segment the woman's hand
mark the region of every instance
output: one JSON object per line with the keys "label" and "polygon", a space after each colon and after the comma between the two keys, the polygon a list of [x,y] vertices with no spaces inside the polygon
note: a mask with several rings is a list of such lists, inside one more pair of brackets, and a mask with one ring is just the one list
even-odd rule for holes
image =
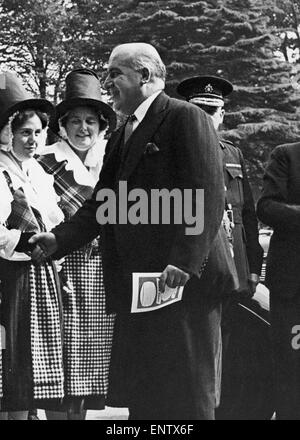
{"label": "woman's hand", "polygon": [[24,206],[28,206],[28,202],[22,188],[20,188],[16,190],[13,195],[15,201],[20,204]]}

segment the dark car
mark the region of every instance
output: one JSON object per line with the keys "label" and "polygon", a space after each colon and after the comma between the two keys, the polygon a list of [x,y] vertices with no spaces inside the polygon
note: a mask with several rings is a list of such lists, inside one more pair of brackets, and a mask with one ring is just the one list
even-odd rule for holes
{"label": "dark car", "polygon": [[264,256],[261,281],[258,285],[254,296],[250,299],[243,299],[234,302],[230,308],[230,315],[228,320],[230,329],[230,336],[224,348],[222,385],[221,404],[217,411],[217,419],[230,420],[270,420],[274,413],[273,383],[269,315],[269,291],[264,284],[266,261],[272,230],[268,229],[261,229],[259,233],[259,240],[264,250]]}

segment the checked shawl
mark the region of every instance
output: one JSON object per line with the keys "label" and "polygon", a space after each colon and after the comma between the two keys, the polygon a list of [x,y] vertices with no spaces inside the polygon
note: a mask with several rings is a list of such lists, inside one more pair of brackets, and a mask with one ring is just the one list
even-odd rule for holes
{"label": "checked shawl", "polygon": [[[45,228],[41,215],[38,210],[30,206],[27,202],[25,198],[21,201],[17,201],[14,196],[16,192],[13,187],[11,178],[7,171],[2,171],[14,199],[11,204],[12,206],[12,212],[8,218],[6,223],[9,229],[17,229],[23,232],[33,232],[38,233],[45,230]],[[24,195],[24,193],[21,187],[18,191],[22,192]]]}
{"label": "checked shawl", "polygon": [[56,161],[54,154],[49,154],[40,157],[38,161],[47,173],[53,175],[55,180],[54,187],[56,192],[61,198],[59,205],[65,215],[65,219],[68,220],[81,207],[85,200],[91,197],[93,190],[94,189],[89,186],[80,185],[75,182],[72,171],[65,169],[67,161],[59,162]]}

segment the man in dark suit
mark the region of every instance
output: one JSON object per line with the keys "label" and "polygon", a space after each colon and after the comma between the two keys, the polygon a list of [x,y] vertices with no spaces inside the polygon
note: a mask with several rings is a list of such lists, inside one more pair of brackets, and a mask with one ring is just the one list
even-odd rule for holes
{"label": "man in dark suit", "polygon": [[276,415],[278,419],[289,420],[300,419],[300,339],[299,335],[300,329],[300,143],[294,143],[277,146],[272,152],[265,171],[263,191],[257,207],[257,213],[260,220],[274,229],[270,244],[267,261],[266,276],[266,284],[270,291],[270,300],[271,322],[275,367],[276,392],[277,396],[276,407]]}
{"label": "man in dark suit", "polygon": [[[231,275],[226,264],[226,244],[220,228],[224,207],[224,191],[222,165],[217,137],[211,121],[204,112],[192,105],[164,95],[165,68],[157,52],[151,45],[141,43],[119,45],[113,50],[108,63],[108,74],[105,84],[113,99],[116,110],[131,116],[126,124],[113,133],[108,143],[100,178],[93,195],[70,221],[53,230],[53,234],[41,234],[31,241],[39,244],[32,255],[37,261],[56,251],[56,256],[61,256],[82,245],[99,234],[101,219],[101,190],[111,190],[116,196],[116,206],[122,205],[119,184],[126,182],[128,192],[141,190],[151,198],[151,190],[156,189],[179,190],[183,194],[185,189],[193,189],[193,196],[187,204],[199,218],[199,202],[195,189],[204,189],[204,204],[201,216],[204,220],[204,228],[193,234],[186,232],[189,226],[186,218],[178,225],[171,210],[170,224],[165,224],[162,218],[151,224],[142,219],[134,224],[123,219],[126,208],[122,207],[116,224],[103,224],[101,231],[104,279],[109,310],[117,313],[111,364],[109,404],[115,406],[128,406],[131,419],[169,420],[213,419],[219,382],[221,300],[217,294],[221,289],[231,289]],[[182,300],[159,310],[145,313],[130,313],[132,290],[132,276],[133,272],[160,272],[160,288],[163,292],[166,284],[170,287],[185,286]],[[158,209],[149,203],[149,212]],[[127,204],[130,210],[132,201]]]}

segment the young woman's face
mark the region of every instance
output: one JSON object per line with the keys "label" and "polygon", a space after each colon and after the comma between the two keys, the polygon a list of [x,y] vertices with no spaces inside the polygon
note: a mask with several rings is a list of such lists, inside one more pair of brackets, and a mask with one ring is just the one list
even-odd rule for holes
{"label": "young woman's face", "polygon": [[39,117],[36,114],[31,117],[25,122],[14,132],[13,137],[13,150],[18,160],[22,162],[31,159],[34,155],[38,146],[39,146],[43,139],[43,132],[42,123]]}
{"label": "young woman's face", "polygon": [[72,145],[76,148],[81,151],[85,151],[89,149],[95,142],[99,134],[100,129],[100,125],[98,116],[94,110],[90,108],[86,107],[78,107],[72,110],[68,116],[65,128],[69,139]]}

